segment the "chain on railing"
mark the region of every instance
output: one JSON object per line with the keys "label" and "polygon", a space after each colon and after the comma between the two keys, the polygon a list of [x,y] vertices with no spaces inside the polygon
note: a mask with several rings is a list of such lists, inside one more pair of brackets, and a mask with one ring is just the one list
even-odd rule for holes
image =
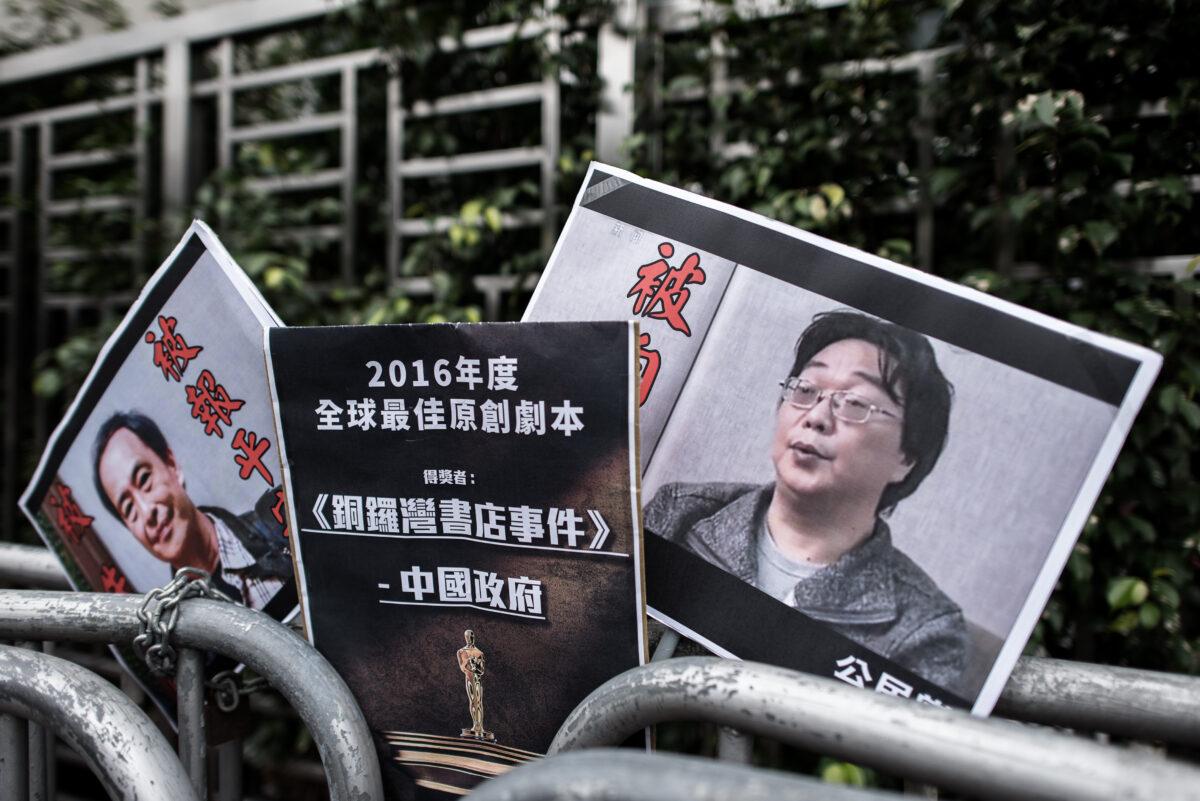
{"label": "chain on railing", "polygon": [[[231,603],[206,597],[203,588],[188,590],[172,581],[149,609],[143,595],[0,590],[0,640],[125,643],[151,631],[158,632],[143,642],[148,653],[152,645],[167,646],[156,651],[158,664],[174,659],[179,697],[180,758],[188,769],[196,796],[205,796],[204,730],[202,652],[214,652],[244,664],[260,678],[237,689],[238,696],[269,683],[291,704],[310,731],[324,765],[331,799],[335,801],[376,801],[382,798],[381,775],[371,734],[351,692],[329,663],[296,633],[262,613]],[[217,675],[212,681],[228,687],[228,678]],[[21,546],[0,545],[0,558],[5,550]]]}
{"label": "chain on railing", "polygon": [[[211,574],[197,568],[185,567],[178,570],[172,580],[162,587],[153,589],[146,594],[138,615],[143,631],[133,640],[135,648],[153,674],[166,676],[175,673],[177,652],[171,643],[181,603],[188,598],[205,598],[233,603],[232,599],[210,583]],[[218,672],[205,682],[205,687],[213,690],[218,707],[225,713],[235,711],[242,698],[267,688],[267,681],[261,677],[246,677],[243,670],[230,669]]]}
{"label": "chain on railing", "polygon": [[[823,754],[850,760],[981,797],[1196,797],[1200,792],[1200,770],[1154,755],[1106,746],[1050,732],[889,699],[829,680],[762,665],[709,658],[671,658],[679,636],[666,630],[651,662],[600,687],[564,723],[550,753],[614,743],[652,723],[667,720],[706,720],[727,727],[722,756],[748,755],[753,736],[765,736]],[[325,728],[314,732],[324,761],[330,765],[329,728],[337,716],[319,697],[320,689],[296,689],[308,672],[303,664],[316,653],[288,629],[268,619],[269,638],[250,631],[265,619],[261,614],[205,597],[202,587],[187,591],[195,597],[169,602],[183,591],[183,584],[160,592],[156,617],[142,597],[0,591],[0,638],[31,640],[75,639],[88,642],[131,640],[156,619],[174,625],[154,626],[178,657],[209,648],[246,662],[259,675],[252,683],[278,685],[306,721],[325,720]],[[1200,678],[1026,657],[1021,660],[996,710],[1021,719],[1192,745],[1200,744]],[[740,770],[767,783],[795,780],[725,763],[708,763],[713,770],[665,761],[636,762],[617,770],[593,770],[595,763],[574,754],[569,760],[557,757],[480,788],[484,798],[640,797],[683,798],[698,788],[745,780]],[[42,549],[0,544],[0,581],[45,580],[55,566],[52,555]],[[226,693],[242,692],[231,676],[219,674],[208,683],[222,685]],[[834,795],[805,796],[809,788],[790,784],[789,797],[839,798]],[[631,778],[648,772],[663,781],[643,785]],[[355,758],[375,753],[368,743]],[[323,671],[333,671],[318,655]]]}
{"label": "chain on railing", "polygon": [[210,574],[200,569],[188,567],[178,569],[172,580],[162,587],[153,589],[146,593],[136,615],[141,625],[141,632],[133,639],[134,648],[153,673],[164,676],[174,674],[176,665],[176,651],[171,642],[180,611],[180,605],[185,599],[200,597],[223,601],[232,602],[230,597],[209,584]]}
{"label": "chain on railing", "polygon": [[236,670],[225,670],[216,674],[206,682],[206,687],[212,690],[219,709],[224,712],[229,713],[237,709],[241,699],[267,688],[268,684],[265,678],[259,676],[247,678]]}

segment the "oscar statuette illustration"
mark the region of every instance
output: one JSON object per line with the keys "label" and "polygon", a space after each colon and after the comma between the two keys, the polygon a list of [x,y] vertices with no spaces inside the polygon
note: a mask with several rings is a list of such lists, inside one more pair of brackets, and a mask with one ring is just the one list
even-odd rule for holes
{"label": "oscar statuette illustration", "polygon": [[490,742],[495,740],[495,734],[484,729],[483,722],[483,678],[485,670],[485,660],[483,652],[476,646],[473,631],[468,629],[464,633],[466,645],[457,651],[458,665],[465,678],[465,684],[472,724],[470,728],[461,729],[461,736]]}

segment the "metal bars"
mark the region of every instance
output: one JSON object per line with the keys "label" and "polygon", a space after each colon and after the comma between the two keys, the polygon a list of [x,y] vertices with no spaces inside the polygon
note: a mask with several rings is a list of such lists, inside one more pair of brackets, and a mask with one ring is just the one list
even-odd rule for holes
{"label": "metal bars", "polygon": [[[1137,738],[1200,746],[1200,677],[1044,658],[1022,657],[1018,661],[997,703],[995,714],[1016,720]],[[651,659],[656,663],[671,659],[680,641],[679,634],[665,628]]]}
{"label": "metal bars", "polygon": [[[847,750],[876,747],[859,739],[864,726],[880,737],[874,726],[899,726],[891,757],[947,746],[933,737],[923,706],[910,703],[881,707],[866,699],[865,713],[847,700],[873,697],[831,681],[749,663],[707,659],[669,659],[679,636],[666,630],[656,649],[653,666],[668,674],[641,678],[633,691],[637,714],[711,720],[726,724],[719,731],[719,755],[728,762],[748,762],[752,734],[766,735],[846,758],[858,758],[859,751],[828,751],[832,731]],[[1200,739],[1200,678],[1028,657],[1020,661],[996,711],[1016,719],[1196,746]],[[64,611],[57,599],[85,601],[98,596],[0,592],[0,638],[69,637],[74,629],[62,629],[55,620],[30,620],[38,599],[51,598],[55,616]],[[55,578],[57,563],[46,549],[0,544],[0,580],[35,585]],[[1022,737],[1012,742],[1010,732],[1028,730],[952,714],[954,736],[968,752],[980,738],[998,737],[993,749],[1024,748]],[[619,738],[621,725],[640,727],[644,722],[607,718],[620,704],[620,692],[586,711],[599,716],[574,735],[604,743],[607,737]],[[191,731],[197,718],[186,662],[198,652],[184,649],[178,678],[181,732]],[[74,638],[94,641],[112,633],[112,616],[105,603],[86,633]],[[234,799],[239,785],[235,770],[219,771],[218,798]],[[203,764],[193,745],[181,740],[180,755],[185,764]],[[73,602],[66,625],[78,629],[89,616]],[[736,702],[719,712],[723,687]],[[219,767],[234,768],[236,763],[225,754]],[[6,601],[21,600],[22,607],[5,611]],[[916,710],[914,720],[895,710]],[[1051,746],[1046,759],[1063,755]],[[622,678],[632,687],[635,671]],[[709,698],[701,701],[688,697],[689,692]],[[985,748],[980,765],[989,765]],[[120,600],[127,607],[137,596]],[[760,717],[776,728],[767,730]],[[736,721],[738,732],[726,727]]]}
{"label": "metal bars", "polygon": [[[49,278],[54,265],[95,259],[98,254],[117,261],[125,268],[126,285],[132,290],[146,277],[144,233],[147,207],[146,196],[149,171],[147,138],[150,125],[150,107],[162,99],[150,87],[148,58],[142,57],[131,63],[133,92],[90,104],[77,104],[24,115],[8,122],[18,143],[27,127],[37,131],[35,226],[36,271],[33,277],[37,304],[33,312],[32,353],[41,353],[80,330],[85,324],[84,311],[93,314],[87,320],[90,324],[110,316],[132,296],[127,292],[114,292],[102,299],[84,299],[50,286]],[[63,198],[57,196],[65,175],[82,170],[115,167],[132,159],[133,194]],[[128,140],[106,146],[63,149],[56,140],[66,124],[114,117],[128,126]],[[126,228],[126,240],[107,244],[101,254],[54,241],[54,226],[82,230],[94,214],[106,215]],[[45,401],[36,400],[33,405],[33,434],[36,444],[45,441],[52,423]],[[13,168],[24,168],[23,153],[20,159]],[[27,266],[23,263],[13,270],[23,273]],[[5,415],[16,415],[10,406]]]}
{"label": "metal bars", "polygon": [[20,392],[19,371],[21,356],[17,342],[19,330],[18,311],[24,284],[19,266],[22,237],[18,198],[22,195],[24,187],[24,149],[19,126],[0,126],[0,135],[8,138],[8,160],[3,166],[8,192],[0,192],[0,207],[3,211],[0,224],[7,234],[8,248],[0,248],[0,329],[3,333],[3,351],[0,358],[0,400],[4,409],[0,447],[0,531],[15,530],[20,457],[19,451],[18,400],[24,393]]}
{"label": "metal bars", "polygon": [[[132,800],[169,798],[190,801],[198,799],[183,770],[154,724],[115,687],[77,665],[43,654],[0,645],[0,710],[46,726],[80,753],[112,797]],[[9,770],[9,774],[24,773],[14,778],[4,797],[21,801],[28,797],[29,779],[25,771]],[[28,742],[23,740],[25,726],[13,727],[19,730],[12,752],[28,757]]]}
{"label": "metal bars", "polygon": [[[379,54],[376,50],[359,51],[245,73],[235,73],[234,40],[228,36],[219,42],[216,50],[217,76],[215,80],[200,82],[191,88],[195,97],[215,96],[217,105],[217,155],[219,169],[230,169],[236,162],[236,147],[243,143],[289,138],[324,132],[337,132],[339,167],[307,175],[303,173],[252,179],[246,185],[253,190],[269,194],[337,187],[341,210],[341,224],[336,226],[315,226],[275,232],[280,242],[339,242],[339,276],[345,285],[355,284],[356,207],[358,107],[357,100],[358,71],[377,62]],[[309,114],[291,119],[240,126],[236,124],[237,93],[241,91],[333,76],[339,79],[340,108],[335,112]]]}
{"label": "metal bars", "polygon": [[663,754],[649,755],[614,749],[594,749],[586,752],[565,754],[529,763],[481,785],[470,794],[479,801],[612,801],[695,801],[699,799],[737,799],[741,801],[775,801],[780,798],[802,801],[899,801],[900,796],[882,791],[873,791],[828,784],[813,778],[714,762],[698,758]]}
{"label": "metal bars", "polygon": [[199,798],[207,798],[206,732],[204,707],[205,703],[204,658],[202,653],[194,649],[184,649],[179,652],[176,670],[178,729],[178,756]]}
{"label": "metal bars", "polygon": [[[556,192],[557,165],[561,148],[561,122],[560,77],[555,73],[546,74],[539,83],[520,83],[452,95],[412,104],[412,108],[404,108],[403,89],[398,71],[389,78],[387,93],[387,173],[389,204],[387,270],[390,284],[401,286],[405,239],[447,231],[456,221],[454,217],[443,216],[428,220],[405,219],[405,180],[435,176],[497,171],[531,166],[539,168],[540,208],[502,215],[499,226],[501,231],[540,226],[542,251],[549,254],[557,235]],[[405,127],[408,119],[426,119],[458,114],[477,113],[540,103],[541,144],[537,146],[505,148],[440,157],[410,158],[405,153]],[[440,46],[447,51],[478,49],[503,44],[515,38],[526,40],[541,36],[544,48],[553,55],[560,51],[562,20],[553,14],[554,2],[546,2],[547,17],[525,26],[505,25],[465,32],[461,42],[446,39]],[[485,319],[495,319],[499,313],[500,301],[498,293],[486,295]]]}
{"label": "metal bars", "polygon": [[1179,743],[1200,748],[1200,677],[1098,665],[1060,660],[1023,658],[1019,660],[1002,693],[995,710],[997,714],[1021,720],[1091,731],[1101,731],[1130,737]]}
{"label": "metal bars", "polygon": [[[0,251],[0,274],[8,274],[7,286],[0,286],[0,326],[4,332],[3,388],[2,532],[12,532],[19,522],[13,510],[21,481],[19,445],[29,453],[42,449],[57,412],[26,388],[34,356],[59,345],[74,333],[120,313],[156,259],[144,237],[149,209],[160,208],[167,227],[186,216],[194,188],[203,177],[195,157],[205,152],[204,139],[213,138],[218,168],[234,167],[239,144],[334,131],[333,166],[310,174],[288,173],[247,180],[247,189],[270,194],[327,192],[339,200],[340,216],[335,221],[273,231],[280,242],[329,246],[340,285],[360,283],[356,191],[359,186],[359,114],[378,112],[361,107],[359,74],[382,63],[379,49],[353,51],[239,73],[234,59],[238,38],[249,32],[317,19],[330,11],[320,0],[247,0],[233,20],[226,10],[210,9],[124,32],[0,59],[0,87],[102,64],[129,64],[128,91],[99,101],[75,102],[0,119],[0,136],[11,138],[11,160],[0,164],[0,183],[8,181],[17,197],[35,199],[31,206],[0,208],[0,228],[8,228],[11,247]],[[418,176],[470,171],[487,173],[522,165],[538,171],[539,207],[504,213],[499,222],[504,231],[539,229],[542,248],[548,252],[557,234],[555,184],[560,147],[560,78],[552,73],[534,81],[460,92],[418,104],[402,113],[398,85],[390,86],[384,111],[388,116],[387,166],[390,210],[385,267],[391,286],[398,286],[403,240],[446,233],[456,220],[455,216],[401,221],[402,181]],[[520,105],[540,107],[540,145],[404,163],[403,113],[418,119],[487,112]],[[235,125],[244,91],[321,78],[336,79],[341,100],[334,110],[259,124]],[[461,38],[439,41],[442,50],[479,50],[539,39],[552,54],[560,47],[562,20],[552,14],[532,20],[466,31]],[[48,275],[56,264],[67,273],[99,258],[128,267],[130,288],[96,298],[53,287]],[[57,195],[65,176],[130,164],[134,187],[127,193],[78,200]],[[72,225],[88,214],[125,215],[131,235],[127,240],[81,247],[73,236],[52,242],[53,228]],[[64,125],[78,125],[108,117],[129,122],[130,139],[77,148],[57,141]],[[501,315],[503,294],[529,288],[508,276],[480,276],[473,282],[489,319]],[[193,82],[192,63],[200,47],[215,41],[215,77]],[[212,99],[216,113],[210,130],[197,129],[196,102]],[[404,287],[415,294],[432,295],[433,283],[422,280]],[[20,243],[21,217],[27,217],[32,236]],[[628,128],[606,133],[617,142],[630,132]],[[32,153],[21,146],[27,135],[37,140]],[[162,163],[157,183],[153,165]],[[33,303],[17,303],[22,294]],[[162,125],[153,124],[159,109]]]}
{"label": "metal bars", "polygon": [[675,720],[703,720],[768,737],[815,752],[871,766],[902,776],[981,798],[1022,798],[1098,801],[1116,797],[1132,799],[1200,798],[1200,769],[1153,755],[1105,746],[1077,738],[997,720],[983,720],[961,712],[865,692],[836,681],[755,663],[687,656],[658,662],[625,672],[594,691],[566,719],[552,744],[548,754],[616,744],[648,725]]}
{"label": "metal bars", "polygon": [[[174,640],[178,648],[215,651],[242,663],[262,676],[288,700],[307,725],[321,755],[333,801],[377,801],[382,798],[381,775],[369,729],[347,686],[325,659],[294,632],[261,613],[230,603],[194,598],[180,604]],[[39,592],[0,590],[0,638],[102,643],[131,641],[141,631],[137,613],[143,599],[139,595]],[[182,797],[195,797],[190,786]]]}

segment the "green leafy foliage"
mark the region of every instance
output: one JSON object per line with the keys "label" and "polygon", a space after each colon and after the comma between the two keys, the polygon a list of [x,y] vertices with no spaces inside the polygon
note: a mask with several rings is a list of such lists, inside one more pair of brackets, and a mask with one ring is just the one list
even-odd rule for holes
{"label": "green leafy foliage", "polygon": [[[1106,334],[1147,345],[1164,354],[1164,367],[1064,572],[1030,647],[1063,657],[1191,672],[1200,671],[1200,486],[1196,453],[1200,427],[1200,324],[1196,278],[1144,273],[1129,259],[1200,251],[1189,176],[1200,173],[1194,130],[1200,119],[1200,87],[1189,42],[1200,30],[1200,11],[1193,4],[1096,2],[1084,6],[1020,0],[958,0],[948,3],[856,2],[826,10],[795,2],[792,14],[757,18],[733,3],[717,3],[698,32],[666,33],[660,59],[665,99],[644,107],[632,150],[639,170],[907,264],[921,262],[938,274]],[[924,91],[913,71],[868,69],[862,58],[881,59],[916,48],[940,48],[941,55]],[[932,204],[933,237],[929,253],[918,253],[913,220],[921,202]],[[710,90],[716,47],[726,52],[733,93],[727,102]],[[926,126],[930,132],[926,163],[918,143]]]}
{"label": "green leafy foliage", "polygon": [[876,786],[877,782],[874,771],[851,763],[825,758],[818,763],[818,775],[826,782],[856,787]]}
{"label": "green leafy foliage", "polygon": [[[1162,369],[1035,632],[1032,650],[1054,656],[1195,673],[1200,669],[1200,287],[1193,258],[1184,277],[1146,273],[1129,259],[1200,252],[1192,177],[1200,173],[1200,86],[1192,43],[1200,33],[1200,6],[1167,0],[1049,3],[1038,0],[920,0],[906,4],[859,0],[829,9],[794,1],[786,14],[759,17],[744,4],[712,1],[697,30],[664,33],[638,66],[639,118],[627,148],[638,171],[807,229],[1107,334],[1147,345],[1164,355]],[[540,240],[500,231],[499,220],[538,204],[536,171],[466,180],[432,179],[406,189],[403,218],[451,220],[444,232],[405,243],[400,277],[429,280],[433,294],[407,295],[388,280],[382,262],[386,228],[382,114],[362,117],[359,256],[353,283],[329,274],[336,259],[316,245],[281,241],[271,232],[338,219],[342,208],[327,196],[284,200],[252,191],[250,178],[326,169],[332,163],[323,144],[243,147],[232,170],[210,176],[197,195],[197,213],[210,221],[286,322],[298,324],[480,319],[470,277],[483,272],[520,275],[540,268],[545,256]],[[541,5],[505,2],[367,0],[312,28],[273,32],[238,48],[238,65],[251,69],[359,47],[381,46],[390,54],[388,66],[360,84],[360,104],[380,109],[388,74],[403,76],[405,104],[559,69],[566,76],[558,198],[572,197],[590,157],[600,79],[595,73],[595,31],[609,4],[576,0],[557,4],[573,31],[557,53],[518,40],[474,57],[448,57],[432,45],[478,25],[531,22]],[[406,142],[411,157],[451,154],[484,136],[498,148],[537,143],[528,119],[500,115],[414,128]],[[38,357],[37,391],[68,398],[106,333],[101,328]],[[331,88],[311,83],[264,95],[256,113],[273,120],[334,102]],[[912,71],[871,67],[917,48],[942,48],[932,78],[923,90]],[[53,279],[74,290],[100,292],[112,289],[103,270],[63,265]],[[815,768],[833,782],[875,781],[853,766],[830,761]],[[127,178],[110,174],[78,187],[81,196],[128,191]],[[712,92],[712,66],[718,48],[726,54],[731,94]],[[932,247],[920,249],[913,219],[923,203],[932,211]],[[156,233],[172,242],[184,221],[164,221]],[[521,297],[502,312],[516,317]]]}
{"label": "green leafy foliage", "polygon": [[79,37],[84,24],[90,22],[107,30],[116,30],[128,26],[128,16],[119,0],[4,0],[5,28],[0,31],[0,56],[21,52],[50,44],[62,43]]}

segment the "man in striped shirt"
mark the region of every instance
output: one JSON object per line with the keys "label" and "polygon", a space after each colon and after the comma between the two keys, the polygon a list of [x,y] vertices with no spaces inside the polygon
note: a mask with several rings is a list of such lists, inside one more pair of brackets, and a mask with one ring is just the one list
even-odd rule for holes
{"label": "man in striped shirt", "polygon": [[283,527],[270,512],[275,501],[275,489],[267,491],[249,512],[237,516],[220,507],[196,506],[185,488],[183,471],[157,424],[137,411],[114,413],[99,429],[94,445],[94,474],[97,491],[106,508],[126,527],[149,553],[170,565],[173,571],[189,566],[210,572],[214,586],[253,609],[262,609],[292,579],[292,566]]}

